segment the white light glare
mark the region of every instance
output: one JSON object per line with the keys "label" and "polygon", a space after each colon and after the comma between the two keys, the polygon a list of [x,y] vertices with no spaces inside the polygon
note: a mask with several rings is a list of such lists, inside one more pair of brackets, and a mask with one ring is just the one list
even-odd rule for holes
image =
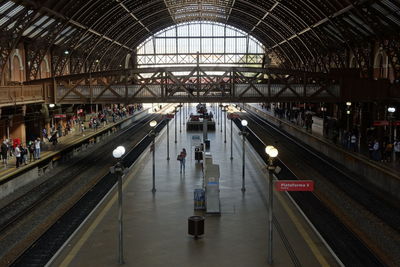
{"label": "white light glare", "polygon": [[149,123],[150,127],[155,127],[157,125],[157,121],[153,120]]}
{"label": "white light glare", "polygon": [[112,152],[114,158],[118,158],[117,159],[122,157],[125,153],[126,150],[125,149],[123,146],[118,146],[115,150],[114,148],[113,154]]}

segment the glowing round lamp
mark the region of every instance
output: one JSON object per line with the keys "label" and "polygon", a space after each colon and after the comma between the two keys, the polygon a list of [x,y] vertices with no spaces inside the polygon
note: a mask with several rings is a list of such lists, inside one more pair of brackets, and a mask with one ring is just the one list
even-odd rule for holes
{"label": "glowing round lamp", "polygon": [[150,127],[155,127],[157,125],[157,121],[153,120],[149,123]]}

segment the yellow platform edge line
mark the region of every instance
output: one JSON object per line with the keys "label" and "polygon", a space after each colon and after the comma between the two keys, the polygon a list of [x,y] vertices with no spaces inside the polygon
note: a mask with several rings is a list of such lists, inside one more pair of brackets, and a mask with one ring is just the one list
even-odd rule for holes
{"label": "yellow platform edge line", "polygon": [[[322,266],[330,266],[318,247],[302,225],[300,221],[295,214],[294,214],[286,203],[286,202],[280,194],[274,190],[274,194],[277,198],[279,202],[284,208],[289,217],[297,229],[298,231],[309,247],[317,260],[321,265]],[[256,163],[260,166],[260,170],[266,167],[264,162],[262,162],[259,155],[255,153],[256,152],[252,149],[249,150],[252,152],[253,159],[254,157],[256,160],[252,162],[258,162]],[[266,173],[263,174],[267,180]]]}
{"label": "yellow platform edge line", "polygon": [[[95,229],[100,223],[104,218],[114,204],[117,200],[117,191],[116,189],[112,198],[102,210],[96,217],[94,221],[92,222],[87,230],[69,252],[59,266],[61,267],[65,267],[69,266],[74,258],[75,258],[79,251],[92,234]],[[127,179],[123,183],[123,191],[125,189],[134,177],[140,168],[134,168],[134,171],[131,173],[129,173]],[[132,167],[141,162],[144,157],[141,157]]]}

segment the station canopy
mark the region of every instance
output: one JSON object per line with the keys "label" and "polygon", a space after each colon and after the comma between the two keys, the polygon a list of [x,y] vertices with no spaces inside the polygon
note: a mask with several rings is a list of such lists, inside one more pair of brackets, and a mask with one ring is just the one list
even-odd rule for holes
{"label": "station canopy", "polygon": [[[298,68],[333,53],[339,54],[345,49],[357,47],[375,40],[384,40],[398,35],[400,28],[400,0],[348,0],[344,1],[334,0],[155,0],[51,0],[44,1],[30,0],[0,1],[0,28],[2,32],[2,42],[22,40],[31,48],[35,46],[41,47],[32,49],[36,53],[28,63],[33,65],[38,48],[54,54],[57,58],[66,57],[72,61],[80,59],[100,66],[103,70],[127,67],[127,58],[135,58],[145,64],[151,65],[148,56],[153,54],[143,51],[151,46],[146,41],[164,42],[165,47],[174,40],[177,44],[168,46],[171,50],[163,50],[160,54],[179,53],[171,47],[187,44],[172,36],[186,27],[200,27],[207,29],[209,37],[226,37],[226,32],[213,33],[220,26],[233,32],[236,46],[242,46],[242,42],[253,42],[255,57],[265,54],[265,59],[255,59],[256,64],[263,63],[276,62],[290,68]],[[249,53],[240,49],[217,51],[207,50],[210,45],[209,40],[199,40],[194,41],[194,51],[189,44],[187,53],[197,60],[194,54],[231,54],[243,59],[240,55]],[[3,43],[2,47],[12,47]]]}

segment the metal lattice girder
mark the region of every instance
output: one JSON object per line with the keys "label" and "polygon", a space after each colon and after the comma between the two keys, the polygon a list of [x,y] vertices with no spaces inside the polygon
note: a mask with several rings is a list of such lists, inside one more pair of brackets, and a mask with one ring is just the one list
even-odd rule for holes
{"label": "metal lattice girder", "polygon": [[[163,28],[182,22],[203,20],[225,23],[236,27],[259,39],[266,48],[267,52],[273,52],[281,61],[280,65],[295,69],[327,71],[334,67],[346,68],[346,61],[343,52],[357,54],[357,60],[365,66],[362,73],[370,73],[372,63],[365,60],[361,54],[371,54],[365,51],[361,52],[370,40],[396,42],[396,36],[400,29],[400,6],[397,0],[373,1],[287,0],[283,1],[271,0],[120,0],[113,1],[93,0],[56,1],[17,0],[13,1],[4,1],[0,2],[1,66],[3,70],[9,53],[16,46],[14,41],[23,36],[28,48],[28,78],[35,78],[45,54],[50,51],[56,57],[51,59],[53,75],[61,75],[67,66],[71,72],[92,71],[99,69],[109,69],[119,65],[128,54],[132,53],[141,42]],[[396,60],[392,46],[383,46],[392,59]],[[36,11],[34,18],[21,19],[25,14],[31,16]],[[70,51],[68,55],[61,54],[66,50]],[[35,46],[34,42],[39,42],[41,47]]]}
{"label": "metal lattice girder", "polygon": [[[271,69],[214,67],[175,67],[171,68],[152,68],[97,72],[86,75],[82,74],[70,75],[40,80],[46,88],[56,86],[55,90],[56,94],[55,103],[103,103],[132,102],[147,102],[158,101],[163,102],[190,101],[194,102],[203,101],[213,102],[217,99],[230,102],[239,101],[264,101],[276,99],[318,101],[337,101],[340,97],[340,85],[327,76],[319,73],[309,73],[290,70]],[[39,80],[30,82],[36,84]]]}

